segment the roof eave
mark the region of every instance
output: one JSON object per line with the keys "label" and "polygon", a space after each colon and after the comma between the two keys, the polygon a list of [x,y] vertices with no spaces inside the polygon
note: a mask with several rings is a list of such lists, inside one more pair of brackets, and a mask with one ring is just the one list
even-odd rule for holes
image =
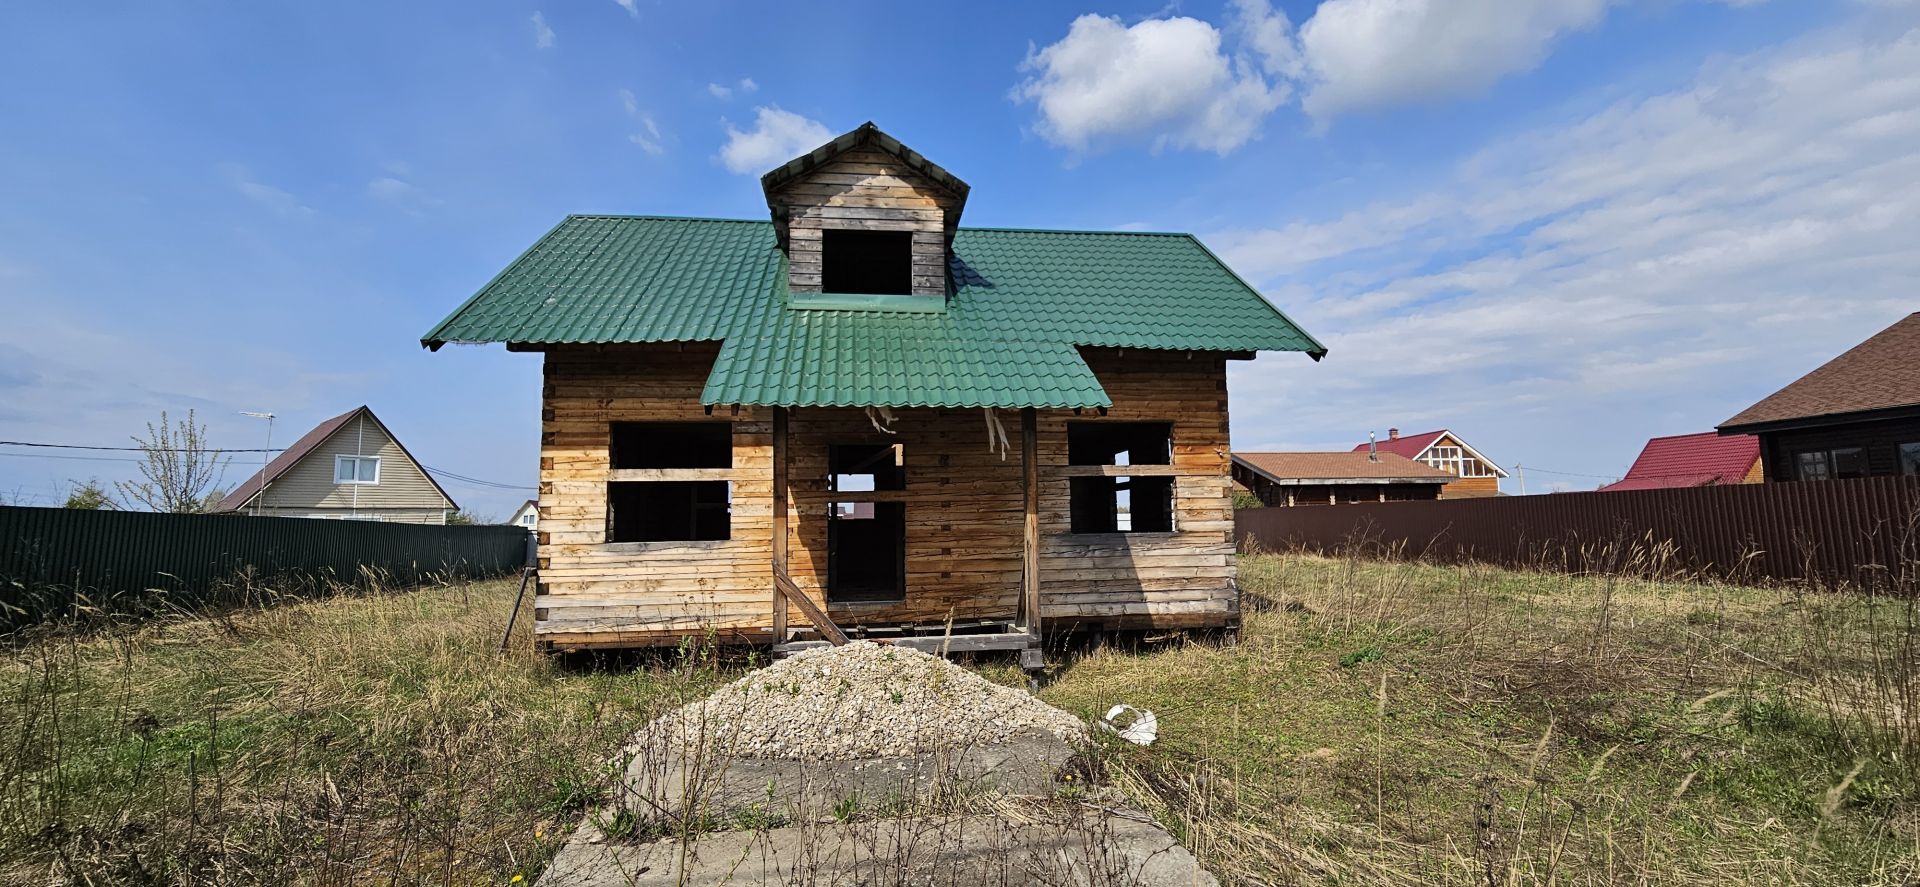
{"label": "roof eave", "polygon": [[1747,435],[1837,425],[1850,424],[1916,417],[1920,417],[1920,403],[1898,406],[1786,418],[1775,420],[1755,421],[1733,424],[1733,418],[1715,429],[1721,436]]}

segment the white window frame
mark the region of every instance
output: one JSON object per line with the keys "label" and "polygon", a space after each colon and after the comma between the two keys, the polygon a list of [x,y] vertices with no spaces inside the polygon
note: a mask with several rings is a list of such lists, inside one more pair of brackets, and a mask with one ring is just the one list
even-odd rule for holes
{"label": "white window frame", "polygon": [[[362,456],[336,455],[335,461],[334,484],[339,485],[375,485],[379,484],[380,456]],[[373,467],[373,475],[371,480],[358,479],[359,467],[365,463],[371,463]],[[354,471],[343,479],[343,466],[354,465]]]}

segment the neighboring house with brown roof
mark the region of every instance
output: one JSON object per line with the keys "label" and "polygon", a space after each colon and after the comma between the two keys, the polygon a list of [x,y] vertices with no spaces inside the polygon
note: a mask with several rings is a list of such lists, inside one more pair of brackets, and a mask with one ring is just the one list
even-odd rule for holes
{"label": "neighboring house with brown roof", "polygon": [[1750,483],[1758,483],[1763,479],[1759,438],[1749,435],[1722,436],[1715,431],[1651,438],[1624,478],[1599,489],[1605,491],[1665,489]]}
{"label": "neighboring house with brown roof", "polygon": [[1765,476],[1770,481],[1815,480],[1894,475],[1920,475],[1920,313],[1911,314],[1719,425],[1722,435],[1751,434],[1759,436]]}
{"label": "neighboring house with brown roof", "polygon": [[264,516],[368,520],[443,525],[458,506],[368,407],[363,405],[319,424],[226,496],[214,510]]}
{"label": "neighboring house with brown roof", "polygon": [[1397,501],[1432,500],[1440,497],[1441,489],[1455,478],[1452,474],[1394,453],[1338,452],[1287,452],[1237,453],[1232,454],[1232,478],[1267,506],[1285,506]]}
{"label": "neighboring house with brown roof", "polygon": [[1385,440],[1359,444],[1351,452],[1362,453],[1376,447],[1380,453],[1398,455],[1448,472],[1456,478],[1441,491],[1440,499],[1491,497],[1499,495],[1499,480],[1509,475],[1502,468],[1449,430],[1443,429],[1403,437],[1397,428],[1391,428]]}
{"label": "neighboring house with brown roof", "polygon": [[522,527],[529,530],[538,530],[538,510],[536,500],[529,499],[524,502],[514,513],[508,522],[509,524]]}

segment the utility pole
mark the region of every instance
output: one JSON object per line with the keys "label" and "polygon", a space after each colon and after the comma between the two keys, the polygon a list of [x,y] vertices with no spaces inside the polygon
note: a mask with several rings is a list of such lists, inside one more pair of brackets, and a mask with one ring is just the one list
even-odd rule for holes
{"label": "utility pole", "polygon": [[1526,488],[1524,470],[1524,466],[1516,462],[1515,467],[1520,489],[1520,495],[1526,495]]}
{"label": "utility pole", "polygon": [[266,447],[263,451],[262,457],[261,484],[260,489],[255,492],[253,499],[253,516],[260,516],[260,506],[268,481],[267,471],[272,454],[271,449],[273,421],[275,417],[273,412],[247,411],[241,411],[240,415],[256,418],[263,418],[267,420],[267,428]]}

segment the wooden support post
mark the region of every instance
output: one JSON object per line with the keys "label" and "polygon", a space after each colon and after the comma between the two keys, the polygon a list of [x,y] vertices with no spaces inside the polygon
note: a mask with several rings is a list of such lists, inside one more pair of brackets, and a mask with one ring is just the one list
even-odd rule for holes
{"label": "wooden support post", "polygon": [[790,600],[808,619],[815,629],[830,643],[836,646],[845,645],[849,640],[845,633],[782,571],[773,577],[777,593]]}
{"label": "wooden support post", "polygon": [[786,595],[777,587],[777,579],[787,576],[789,547],[788,515],[789,511],[788,450],[788,410],[784,407],[774,407],[772,419],[772,489],[773,505],[772,544],[772,571],[776,584],[772,597],[772,624],[773,644],[785,643],[788,639],[788,603]]}
{"label": "wooden support post", "polygon": [[1021,452],[1022,456],[1024,515],[1022,571],[1022,623],[1029,632],[1038,637],[1042,630],[1039,555],[1038,504],[1038,477],[1036,435],[1036,410],[1029,406],[1021,411]]}

